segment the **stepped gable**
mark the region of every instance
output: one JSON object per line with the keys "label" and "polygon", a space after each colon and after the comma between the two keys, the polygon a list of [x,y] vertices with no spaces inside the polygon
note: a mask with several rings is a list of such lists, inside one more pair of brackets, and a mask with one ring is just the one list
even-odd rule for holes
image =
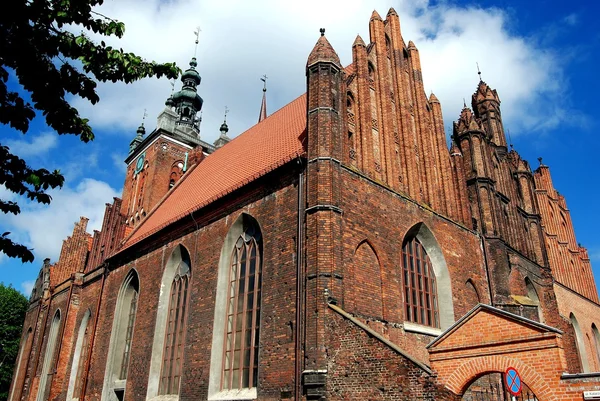
{"label": "stepped gable", "polygon": [[264,120],[243,133],[205,159],[185,177],[173,190],[148,216],[132,233],[122,249],[127,248],[174,222],[234,191],[281,166],[297,157],[305,154],[304,142],[306,126],[306,94],[299,97]]}

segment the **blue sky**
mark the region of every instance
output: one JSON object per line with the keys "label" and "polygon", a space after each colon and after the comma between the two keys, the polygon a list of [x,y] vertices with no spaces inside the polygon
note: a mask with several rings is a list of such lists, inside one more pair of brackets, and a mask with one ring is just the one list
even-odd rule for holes
{"label": "blue sky", "polygon": [[[600,51],[600,33],[596,18],[600,13],[600,3],[588,1],[501,0],[477,1],[329,1],[308,0],[301,5],[296,2],[227,0],[213,5],[199,0],[162,2],[158,0],[108,0],[101,11],[126,23],[127,30],[123,40],[110,42],[157,61],[174,61],[185,68],[194,51],[194,27],[202,27],[198,51],[199,69],[203,79],[199,91],[205,100],[201,136],[210,143],[217,137],[225,105],[231,110],[228,116],[231,137],[254,125],[259,112],[263,74],[269,75],[268,109],[271,113],[305,91],[304,64],[322,26],[344,64],[351,63],[351,45],[357,33],[368,41],[368,21],[374,7],[384,17],[391,5],[399,12],[405,41],[413,40],[420,50],[426,89],[441,99],[446,128],[458,117],[463,98],[470,99],[478,81],[475,63],[479,63],[484,80],[497,89],[502,102],[503,117],[515,147],[536,168],[539,155],[550,166],[555,186],[567,198],[578,241],[589,249],[596,277],[600,277],[600,239],[594,232],[600,225],[600,182],[596,151],[600,146],[598,106]],[[124,179],[124,160],[131,140],[147,108],[146,125],[150,130],[172,88],[167,80],[145,80],[131,85],[115,84],[99,85],[100,102],[94,107],[77,98],[71,101],[92,122],[97,140],[86,145],[74,137],[56,135],[38,117],[26,136],[0,125],[0,140],[35,167],[58,168],[66,175],[66,187],[53,193],[54,202],[50,207],[21,202],[23,213],[15,218],[0,214],[0,228],[35,249],[36,262],[26,265],[0,255],[0,281],[28,293],[45,256],[56,262],[61,244],[81,215],[90,218],[88,232],[100,228],[105,204],[120,195]],[[2,199],[13,196],[0,187]]]}

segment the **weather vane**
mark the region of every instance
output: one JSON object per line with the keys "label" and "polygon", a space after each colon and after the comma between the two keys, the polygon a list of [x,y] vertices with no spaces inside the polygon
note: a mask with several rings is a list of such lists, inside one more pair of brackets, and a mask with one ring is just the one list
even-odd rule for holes
{"label": "weather vane", "polygon": [[200,26],[197,26],[195,31],[194,32],[195,36],[196,34],[195,46],[194,57],[196,57],[197,53],[197,49],[199,41],[199,37],[201,30]]}
{"label": "weather vane", "polygon": [[144,126],[144,122],[146,117],[147,117],[147,109],[145,108],[143,113],[142,124],[140,125]]}
{"label": "weather vane", "polygon": [[264,83],[263,91],[266,92],[266,82],[268,78],[266,74],[264,75],[259,79]]}
{"label": "weather vane", "polygon": [[170,81],[169,79],[169,82],[172,88],[171,95],[173,95],[174,91],[175,83],[175,79],[171,79]]}
{"label": "weather vane", "polygon": [[480,82],[482,81],[481,72],[477,61],[476,64],[477,68],[480,81]]}
{"label": "weather vane", "polygon": [[226,122],[226,118],[229,111],[228,107],[226,106],[225,105],[224,114],[224,122]]}

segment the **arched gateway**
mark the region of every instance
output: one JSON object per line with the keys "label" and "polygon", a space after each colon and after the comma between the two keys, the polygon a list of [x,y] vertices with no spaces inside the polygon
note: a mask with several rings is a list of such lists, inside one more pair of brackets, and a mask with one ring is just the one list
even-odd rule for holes
{"label": "arched gateway", "polygon": [[487,305],[479,304],[431,343],[428,347],[432,369],[438,373],[438,381],[455,394],[468,401],[511,401],[511,395],[503,381],[504,374],[510,367],[517,371],[524,386],[523,391],[516,399],[520,401],[555,400],[556,390],[561,387],[561,375],[565,370],[562,352],[562,332],[554,328]]}
{"label": "arched gateway", "polygon": [[[484,374],[473,381],[463,393],[462,400],[467,401],[513,401],[512,395],[509,391],[505,383],[504,376],[505,372],[493,372]],[[535,394],[525,382],[521,382],[521,393],[514,398],[517,401],[539,401]]]}

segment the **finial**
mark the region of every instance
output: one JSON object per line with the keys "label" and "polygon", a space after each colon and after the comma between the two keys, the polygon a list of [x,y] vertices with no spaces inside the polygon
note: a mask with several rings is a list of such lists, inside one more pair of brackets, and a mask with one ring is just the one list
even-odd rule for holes
{"label": "finial", "polygon": [[478,72],[480,82],[482,82],[481,72],[477,61],[476,64]]}
{"label": "finial", "polygon": [[260,78],[263,83],[264,83],[263,92],[266,92],[267,88],[266,90],[266,82],[268,78],[266,74],[264,75]]}
{"label": "finial", "polygon": [[325,28],[320,28],[320,32],[321,36],[324,36],[325,34]]}
{"label": "finial", "polygon": [[464,97],[463,99],[463,107],[466,108],[467,108],[466,101]]}
{"label": "finial", "polygon": [[141,125],[143,128],[145,120],[145,119],[147,116],[147,110],[145,107],[143,114],[143,116]]}
{"label": "finial", "polygon": [[228,107],[226,106],[225,105],[224,112],[224,123],[226,123],[226,118],[229,111]]}
{"label": "finial", "polygon": [[171,79],[173,80],[169,80],[169,82],[172,88],[171,92],[171,96],[173,95],[174,91],[175,83],[175,79]]}
{"label": "finial", "polygon": [[542,157],[538,157],[538,160],[540,164],[540,166],[544,166],[542,160],[543,160]]}
{"label": "finial", "polygon": [[509,140],[509,145],[511,149],[511,151],[512,151],[514,147],[512,141],[510,133],[510,129],[507,129],[507,132]]}
{"label": "finial", "polygon": [[197,26],[195,31],[194,32],[194,33],[196,36],[195,44],[194,57],[195,58],[197,54],[197,49],[199,41],[199,35],[201,31],[200,26]]}

